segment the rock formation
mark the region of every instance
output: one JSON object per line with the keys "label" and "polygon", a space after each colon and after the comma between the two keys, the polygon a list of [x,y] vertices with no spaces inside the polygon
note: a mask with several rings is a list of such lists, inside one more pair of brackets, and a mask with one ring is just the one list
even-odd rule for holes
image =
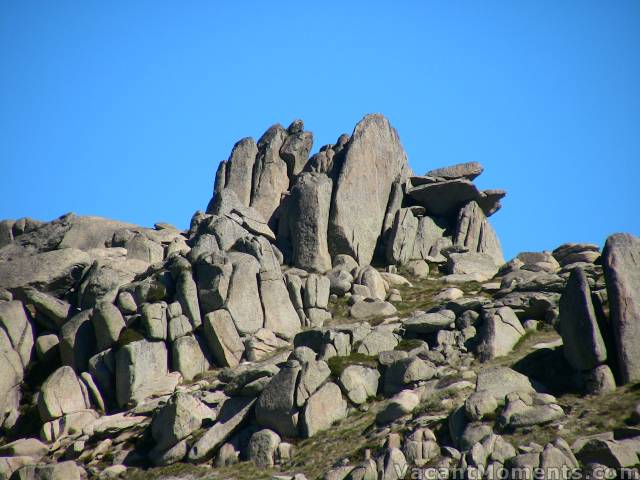
{"label": "rock formation", "polygon": [[[47,223],[24,218],[0,223],[0,478],[127,478],[128,473],[182,462],[224,469],[226,478],[236,478],[235,463],[249,461],[264,472],[287,472],[279,478],[304,479],[296,470],[330,479],[401,478],[396,467],[436,466],[470,475],[477,469],[487,478],[500,468],[577,467],[597,463],[613,468],[636,465],[640,451],[640,432],[631,426],[577,440],[571,447],[559,433],[583,419],[567,407],[565,395],[614,394],[627,400],[638,392],[626,384],[640,382],[640,239],[628,234],[611,235],[601,255],[598,245],[567,243],[550,252],[524,252],[505,263],[499,240],[488,219],[500,209],[504,190],[480,190],[472,183],[484,168],[475,162],[434,169],[419,177],[411,172],[397,132],[382,115],[368,115],[348,134],[310,156],[314,137],[298,119],[286,129],[276,123],[259,140],[241,139],[217,169],[213,196],[205,211],[196,211],[186,232],[166,224],[146,228],[105,219],[68,214]],[[535,434],[538,428],[555,440],[513,446],[511,435]],[[638,407],[625,422],[640,422]],[[321,458],[310,458],[309,450],[322,451]]]}

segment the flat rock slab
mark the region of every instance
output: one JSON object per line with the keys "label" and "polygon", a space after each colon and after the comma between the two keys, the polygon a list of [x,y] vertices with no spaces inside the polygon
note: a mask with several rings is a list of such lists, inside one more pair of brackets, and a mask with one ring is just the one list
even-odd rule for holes
{"label": "flat rock slab", "polygon": [[220,412],[215,425],[206,432],[193,446],[189,452],[188,459],[193,462],[200,462],[208,460],[233,432],[235,432],[248,417],[256,400],[239,397],[235,397],[225,402]]}
{"label": "flat rock slab", "polygon": [[482,196],[476,186],[468,180],[464,179],[457,179],[434,183],[419,185],[408,190],[408,195],[425,208],[429,214],[436,216],[448,217],[456,214],[460,208],[470,201],[478,199]]}
{"label": "flat rock slab", "polygon": [[357,302],[351,306],[350,312],[350,316],[357,319],[363,319],[368,318],[394,315],[397,311],[395,307],[391,303],[377,299],[376,300],[370,299],[366,299]]}

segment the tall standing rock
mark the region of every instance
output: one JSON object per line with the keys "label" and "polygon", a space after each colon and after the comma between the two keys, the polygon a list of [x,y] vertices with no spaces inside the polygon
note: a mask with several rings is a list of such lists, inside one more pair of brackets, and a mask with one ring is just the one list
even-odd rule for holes
{"label": "tall standing rock", "polygon": [[498,266],[504,264],[504,258],[501,245],[495,231],[492,227],[483,211],[475,201],[471,201],[463,208],[459,211],[454,241],[455,245],[466,247],[473,253],[485,253],[491,256]]}
{"label": "tall standing rock", "polygon": [[390,125],[386,118],[378,114],[365,116],[357,125],[347,146],[343,162],[334,191],[329,224],[329,247],[332,257],[338,254],[347,254],[355,257],[362,266],[371,262],[378,240],[381,234],[394,183],[408,174],[409,169],[405,153],[400,143],[398,134]]}
{"label": "tall standing rock", "polygon": [[256,143],[253,138],[247,137],[237,142],[234,146],[229,159],[226,164],[225,175],[225,188],[229,188],[233,190],[244,206],[249,206],[251,201],[252,181],[253,170],[255,161],[258,154],[258,149]]}
{"label": "tall standing rock", "polygon": [[289,189],[289,180],[286,162],[280,156],[280,151],[286,138],[286,132],[281,125],[277,124],[269,128],[257,143],[258,153],[253,171],[253,182],[251,204],[271,225],[274,214],[280,203],[282,194]]}
{"label": "tall standing rock", "polygon": [[621,382],[626,383],[640,381],[640,238],[629,234],[618,233],[610,236],[606,242],[603,254],[603,263],[610,306],[610,321],[617,351]]}
{"label": "tall standing rock", "polygon": [[229,312],[239,333],[242,334],[251,334],[263,327],[264,321],[264,315],[258,287],[258,281],[257,277],[260,269],[260,265],[254,257],[248,254],[234,252],[230,257],[233,265],[233,271],[230,282],[226,304],[226,308]]}
{"label": "tall standing rock", "polygon": [[300,177],[292,190],[288,205],[288,223],[290,227],[290,232],[292,251],[292,264],[298,268],[323,273],[331,268],[331,259],[328,248],[327,236],[332,188],[332,181],[326,175],[319,173],[304,173]]}
{"label": "tall standing rock", "polygon": [[309,158],[309,153],[313,145],[313,134],[308,131],[304,131],[304,125],[302,120],[294,120],[287,130],[288,135],[283,144],[280,151],[280,156],[287,162],[289,177],[292,179],[301,173]]}
{"label": "tall standing rock", "polygon": [[574,369],[579,371],[592,369],[603,363],[607,358],[607,353],[604,341],[600,331],[591,298],[591,293],[586,275],[583,270],[576,268],[572,272],[559,303],[560,312],[559,317],[559,325],[563,343],[564,354],[568,362]]}

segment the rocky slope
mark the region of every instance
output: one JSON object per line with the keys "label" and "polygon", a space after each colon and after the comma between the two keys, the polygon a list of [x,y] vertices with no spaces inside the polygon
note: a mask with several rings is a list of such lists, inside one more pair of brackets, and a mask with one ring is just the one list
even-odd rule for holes
{"label": "rocky slope", "polygon": [[488,219],[499,210],[504,190],[479,190],[472,181],[484,170],[478,163],[461,164],[413,175],[397,133],[382,115],[368,115],[348,134],[309,158],[314,138],[297,119],[287,129],[275,124],[258,140],[241,139],[217,171],[213,196],[205,211],[196,211],[187,232],[162,223],[150,229],[96,217],[64,216],[47,223],[26,219],[0,221],[0,479],[159,478],[276,478],[377,479],[418,478],[432,472],[469,478],[517,478],[518,469],[542,469],[541,479],[576,470],[592,477],[607,468],[621,475],[638,464],[640,407],[640,239],[628,234],[611,235],[603,251],[590,244],[563,244],[552,252],[525,252],[505,263],[500,243]]}

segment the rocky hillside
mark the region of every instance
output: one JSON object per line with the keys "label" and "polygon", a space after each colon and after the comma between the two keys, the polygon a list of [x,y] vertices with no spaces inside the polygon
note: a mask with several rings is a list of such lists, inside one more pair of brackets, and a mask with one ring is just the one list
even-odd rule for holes
{"label": "rocky hillside", "polygon": [[186,232],[160,222],[152,229],[101,218],[68,214],[48,223],[25,218],[0,222],[0,479],[16,479],[161,478],[383,480],[403,478],[521,478],[524,471],[545,479],[638,475],[640,446],[640,336],[640,239],[627,233],[610,236],[602,253],[597,245],[567,243],[550,252],[524,252],[507,262],[488,218],[499,210],[504,190],[479,190],[472,181],[484,171],[477,162],[439,168],[418,177],[412,172],[396,131],[382,115],[367,115],[352,131],[312,156],[313,136],[298,119],[287,128],[272,125],[257,142],[251,138],[240,139],[217,171],[213,196],[205,211],[196,211]]}

